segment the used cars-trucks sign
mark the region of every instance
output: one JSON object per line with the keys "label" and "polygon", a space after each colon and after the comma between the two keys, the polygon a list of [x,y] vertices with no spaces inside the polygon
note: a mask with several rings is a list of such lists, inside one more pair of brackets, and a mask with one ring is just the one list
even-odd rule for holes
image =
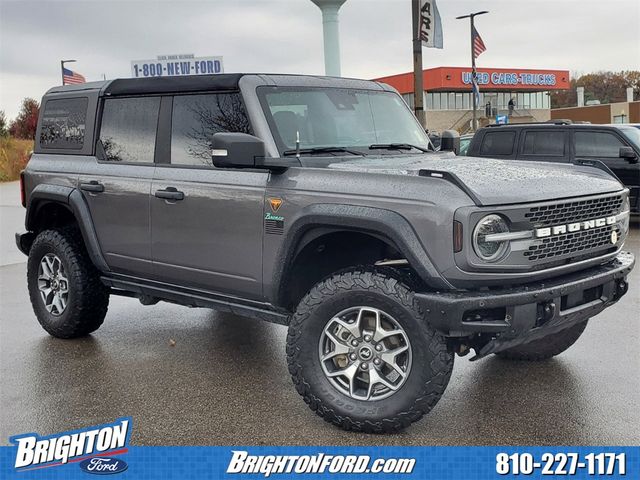
{"label": "used cars-trucks sign", "polygon": [[203,75],[224,73],[223,60],[221,56],[206,57],[195,57],[189,53],[188,55],[167,55],[159,56],[154,60],[135,60],[131,62],[132,77],[137,78],[168,76]]}

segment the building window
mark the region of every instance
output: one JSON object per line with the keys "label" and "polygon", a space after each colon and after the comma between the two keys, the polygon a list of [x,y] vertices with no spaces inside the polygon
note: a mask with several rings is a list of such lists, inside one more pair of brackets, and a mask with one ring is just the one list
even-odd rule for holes
{"label": "building window", "polygon": [[440,109],[443,110],[447,110],[448,108],[448,97],[447,93],[440,93]]}
{"label": "building window", "polygon": [[426,99],[425,106],[426,104],[426,109],[431,110],[433,110],[433,93],[427,93],[426,95]]}
{"label": "building window", "polygon": [[141,163],[150,163],[154,162],[155,143],[160,101],[160,97],[143,97],[141,98],[113,98],[105,99],[99,140],[99,147],[104,151],[100,156],[109,161]]}
{"label": "building window", "polygon": [[440,110],[441,108],[440,98],[440,94],[439,92],[435,92],[434,94],[433,92],[433,109],[436,110]]}
{"label": "building window", "polygon": [[86,97],[79,98],[71,98],[51,100],[47,101],[42,115],[40,139],[40,146],[45,149],[81,149],[84,144],[86,119],[88,102]]}
{"label": "building window", "polygon": [[455,93],[455,100],[456,110],[462,110],[463,108],[463,98],[464,94],[462,93]]}

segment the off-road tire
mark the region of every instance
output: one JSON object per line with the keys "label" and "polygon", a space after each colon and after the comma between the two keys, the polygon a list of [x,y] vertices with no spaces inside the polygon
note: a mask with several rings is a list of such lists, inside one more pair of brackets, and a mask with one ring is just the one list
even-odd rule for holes
{"label": "off-road tire", "polygon": [[565,351],[573,345],[579,338],[587,326],[588,320],[584,321],[557,333],[532,342],[515,347],[496,353],[496,355],[504,359],[524,361],[540,361],[549,359]]}
{"label": "off-road tire", "polygon": [[[452,372],[454,356],[447,348],[445,339],[430,326],[414,297],[413,291],[395,277],[391,271],[382,271],[364,268],[359,268],[339,273],[315,285],[300,302],[289,326],[287,338],[287,361],[294,385],[310,409],[327,421],[346,430],[374,433],[395,432],[407,427],[427,413],[434,407],[444,393]],[[384,399],[367,401],[354,399],[341,392],[331,384],[323,372],[319,357],[319,340],[326,323],[337,313],[354,306],[367,306],[377,308],[393,316],[405,331],[411,344],[413,358],[411,370],[405,382],[395,393]]]}
{"label": "off-road tire", "polygon": [[[31,302],[38,321],[45,330],[54,337],[67,339],[85,336],[99,328],[103,322],[107,312],[109,297],[109,289],[101,283],[98,271],[90,260],[79,231],[75,227],[70,226],[64,228],[45,230],[38,234],[29,252],[27,267],[28,288]],[[61,260],[67,275],[69,293],[66,307],[61,315],[56,316],[47,311],[38,288],[38,271],[41,260],[48,253],[54,254]]]}

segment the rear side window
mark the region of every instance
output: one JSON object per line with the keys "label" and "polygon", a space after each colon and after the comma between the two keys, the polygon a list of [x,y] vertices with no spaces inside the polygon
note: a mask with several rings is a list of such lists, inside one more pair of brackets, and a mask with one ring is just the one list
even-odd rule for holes
{"label": "rear side window", "polygon": [[172,115],[171,156],[171,164],[212,166],[212,138],[215,133],[222,132],[228,132],[251,133],[250,124],[240,94],[236,93],[189,95],[174,97]]}
{"label": "rear side window", "polygon": [[524,144],[522,153],[526,155],[563,156],[565,151],[565,134],[561,131],[527,131],[525,137]]}
{"label": "rear side window", "polygon": [[40,137],[40,146],[44,149],[82,149],[84,144],[88,101],[87,97],[81,97],[77,98],[67,98],[63,99],[47,100],[42,115]]}
{"label": "rear side window", "polygon": [[619,157],[619,151],[621,147],[626,145],[615,135],[607,132],[582,131],[580,132],[575,132],[575,142],[576,156],[593,157],[611,157],[615,158]]}
{"label": "rear side window", "polygon": [[160,102],[160,97],[143,97],[141,98],[113,98],[105,100],[100,131],[98,151],[102,150],[101,156],[104,160],[121,162],[142,163],[153,163]]}
{"label": "rear side window", "polygon": [[515,132],[511,131],[496,131],[492,132],[487,132],[483,138],[480,153],[483,155],[509,155],[513,153],[515,137]]}

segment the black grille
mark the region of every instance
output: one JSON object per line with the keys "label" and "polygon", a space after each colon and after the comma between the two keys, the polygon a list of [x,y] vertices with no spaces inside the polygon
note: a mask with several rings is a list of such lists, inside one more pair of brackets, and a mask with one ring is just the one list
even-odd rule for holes
{"label": "black grille", "polygon": [[539,227],[556,225],[566,223],[570,223],[599,218],[617,214],[622,206],[623,198],[621,195],[591,199],[533,207],[524,215],[531,223]]}
{"label": "black grille", "polygon": [[[583,252],[599,250],[607,246],[615,248],[611,241],[611,236],[613,230],[611,226],[604,226],[592,229],[559,235],[542,239],[542,243],[530,246],[528,250],[523,254],[531,261],[542,260],[567,255],[578,255]],[[616,234],[621,234],[616,227]]]}

